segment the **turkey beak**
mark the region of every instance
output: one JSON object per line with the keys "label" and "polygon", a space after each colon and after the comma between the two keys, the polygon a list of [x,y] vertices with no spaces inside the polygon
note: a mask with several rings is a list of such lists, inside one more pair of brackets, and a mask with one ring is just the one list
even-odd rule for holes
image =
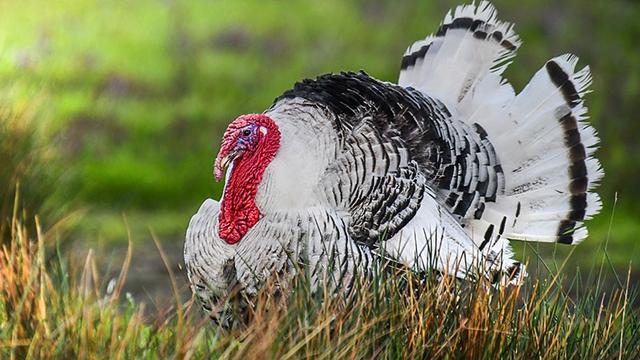
{"label": "turkey beak", "polygon": [[216,159],[214,169],[214,174],[216,181],[220,181],[223,178],[225,170],[228,166],[238,155],[238,151],[233,150],[224,157],[220,157],[220,153]]}

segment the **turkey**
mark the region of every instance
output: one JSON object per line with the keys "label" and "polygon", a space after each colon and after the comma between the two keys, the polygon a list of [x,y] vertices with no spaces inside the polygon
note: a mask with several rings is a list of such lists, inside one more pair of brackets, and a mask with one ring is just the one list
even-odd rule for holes
{"label": "turkey", "polygon": [[604,174],[594,154],[598,141],[595,130],[585,122],[587,110],[582,100],[591,81],[588,66],[576,72],[577,57],[565,54],[547,61],[518,95],[501,75],[521,44],[511,24],[497,20],[494,6],[484,1],[478,5],[460,6],[447,14],[436,33],[412,44],[403,56],[398,84],[380,81],[363,72],[328,74],[301,81],[276,99],[264,113],[240,116],[227,127],[213,168],[216,180],[226,179],[221,202],[207,199],[189,222],[183,256],[192,290],[206,311],[215,316],[231,294],[255,295],[268,278],[285,278],[300,270],[308,272],[313,288],[330,283],[330,288],[348,291],[358,277],[370,272],[375,262],[385,259],[419,272],[432,270],[467,280],[484,276],[498,285],[518,282],[526,273],[523,265],[513,259],[509,239],[576,245],[588,235],[583,222],[599,212],[602,203],[593,189]]}

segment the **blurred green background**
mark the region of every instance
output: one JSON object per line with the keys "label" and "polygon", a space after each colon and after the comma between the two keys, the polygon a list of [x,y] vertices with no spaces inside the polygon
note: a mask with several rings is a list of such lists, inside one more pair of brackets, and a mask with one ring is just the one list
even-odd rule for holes
{"label": "blurred green background", "polygon": [[[150,230],[168,246],[175,259],[180,259],[182,238],[189,219],[206,197],[218,198],[222,188],[212,177],[212,165],[224,127],[239,114],[263,111],[273,100],[296,81],[328,72],[363,69],[379,79],[396,82],[401,56],[409,44],[435,30],[447,9],[459,5],[458,1],[401,0],[395,1],[332,0],[318,1],[179,1],[165,0],[111,1],[68,0],[56,1],[0,1],[0,156],[3,217],[11,210],[16,182],[20,181],[23,206],[32,213],[38,213],[47,227],[71,213],[72,230],[64,235],[85,247],[113,248],[127,243],[126,222],[136,243],[148,243]],[[548,58],[570,51],[580,56],[579,66],[590,64],[595,82],[587,99],[591,120],[603,140],[598,154],[606,174],[600,190],[604,205],[602,213],[589,224],[592,236],[578,247],[571,261],[586,268],[603,258],[602,248],[607,244],[610,264],[622,271],[640,256],[639,234],[640,192],[636,183],[640,174],[640,122],[636,117],[640,110],[640,4],[636,1],[508,1],[494,1],[501,19],[513,22],[524,43],[505,75],[519,91]],[[567,254],[568,248],[547,246],[534,251]]]}

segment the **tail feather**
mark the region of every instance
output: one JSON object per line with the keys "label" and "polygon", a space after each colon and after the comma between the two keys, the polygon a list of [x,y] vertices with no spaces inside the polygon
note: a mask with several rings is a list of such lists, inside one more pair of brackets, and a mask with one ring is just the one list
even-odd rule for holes
{"label": "tail feather", "polygon": [[[506,174],[510,172],[513,176],[507,177],[506,196],[520,198],[528,214],[520,221],[520,227],[512,230],[520,238],[535,234],[536,241],[557,241],[565,243],[577,243],[588,235],[581,222],[598,213],[601,208],[601,202],[598,195],[589,191],[594,189],[603,175],[599,161],[592,156],[599,142],[595,130],[585,122],[587,109],[582,100],[591,82],[588,66],[574,73],[578,58],[572,55],[562,55],[547,62],[509,107],[510,120],[516,119],[529,126],[515,127],[508,136],[505,132],[496,143],[496,149],[502,148],[511,156],[501,156],[501,162]],[[551,223],[544,213],[557,213],[555,223]]]}
{"label": "tail feather", "polygon": [[506,68],[519,45],[520,41],[511,24],[497,20],[497,12],[491,3],[483,1],[477,6],[473,5],[459,6],[453,12],[449,12],[436,33],[416,42],[408,48],[403,58],[398,85],[413,87],[439,99],[450,105],[456,104],[459,111],[468,113],[488,99],[480,99],[477,95],[477,89],[483,93],[493,92],[492,101],[501,101],[512,98],[514,94],[512,87],[499,76]]}
{"label": "tail feather", "polygon": [[[599,196],[591,191],[596,187],[603,174],[599,161],[592,156],[599,142],[595,130],[585,122],[587,110],[581,97],[588,92],[590,77],[587,67],[574,73],[577,57],[570,55],[564,55],[548,61],[543,69],[539,70],[522,92],[506,106],[501,116],[494,113],[492,117],[485,117],[482,124],[495,148],[505,175],[505,193],[493,203],[488,203],[482,217],[490,223],[500,221],[506,215],[507,224],[502,236],[518,240],[575,244],[587,237],[588,233],[582,223],[600,211],[602,205]],[[488,225],[475,223],[471,225],[483,229]],[[517,216],[513,209],[519,209]]]}
{"label": "tail feather", "polygon": [[564,55],[551,59],[533,77],[527,86],[517,96],[512,88],[501,76],[520,43],[512,25],[497,20],[495,9],[486,1],[477,5],[461,6],[447,16],[437,33],[413,44],[404,55],[399,84],[413,87],[441,100],[451,109],[454,116],[471,126],[480,125],[494,149],[504,176],[504,191],[493,199],[482,199],[485,203],[483,208],[463,220],[466,230],[478,244],[489,242],[501,245],[504,238],[534,241],[576,244],[588,235],[583,223],[601,210],[601,200],[594,190],[603,174],[599,161],[593,156],[599,141],[596,131],[587,123],[587,109],[583,101],[584,95],[590,91],[591,77],[588,67],[575,71],[578,58],[573,55]]}

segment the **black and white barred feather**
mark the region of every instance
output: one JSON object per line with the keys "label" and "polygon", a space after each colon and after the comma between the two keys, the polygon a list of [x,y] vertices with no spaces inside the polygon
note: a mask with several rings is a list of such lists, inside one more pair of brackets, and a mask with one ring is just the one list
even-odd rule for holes
{"label": "black and white barred feather", "polygon": [[[590,192],[603,175],[599,162],[592,156],[598,142],[594,129],[585,122],[587,110],[582,99],[591,81],[588,67],[574,71],[578,58],[572,55],[563,55],[550,60],[535,75],[523,91],[516,95],[512,88],[501,76],[520,43],[511,24],[498,21],[494,7],[485,1],[476,6],[461,6],[447,16],[436,34],[416,43],[410,47],[404,57],[399,85],[414,87],[443,101],[467,123],[479,129],[496,153],[500,163],[497,169],[504,174],[505,187],[471,218],[465,217],[470,228],[482,233],[495,233],[499,229],[498,234],[511,239],[557,242],[570,244],[579,242],[588,235],[581,223],[597,213],[602,206],[597,193]],[[462,172],[463,181],[468,181],[469,172]]]}

